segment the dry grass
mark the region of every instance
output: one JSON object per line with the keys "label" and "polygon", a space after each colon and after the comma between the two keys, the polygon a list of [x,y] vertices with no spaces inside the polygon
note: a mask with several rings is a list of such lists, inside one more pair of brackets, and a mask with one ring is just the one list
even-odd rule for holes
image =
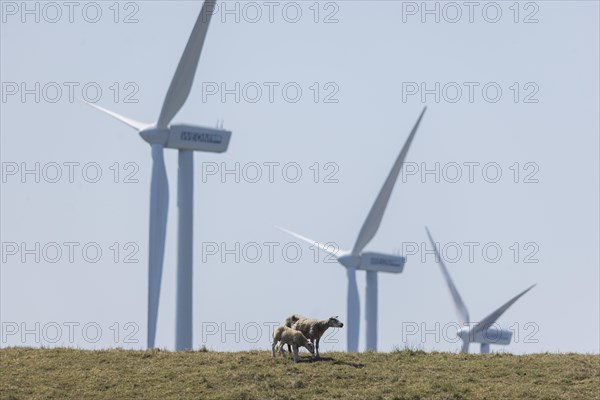
{"label": "dry grass", "polygon": [[427,353],[409,350],[387,353],[326,353],[321,361],[311,362],[307,353],[301,353],[302,361],[295,365],[290,359],[272,358],[270,352],[261,351],[230,353],[200,351],[177,353],[156,350],[148,351],[111,350],[101,351],[88,351],[69,349],[45,349],[10,348],[0,350],[0,398],[5,399],[69,398],[86,399],[98,398],[117,399],[142,398],[160,399],[171,398],[210,399],[296,399],[300,398],[383,399],[600,399],[600,356],[575,354],[541,354],[517,356],[508,354],[469,355],[445,353]]}

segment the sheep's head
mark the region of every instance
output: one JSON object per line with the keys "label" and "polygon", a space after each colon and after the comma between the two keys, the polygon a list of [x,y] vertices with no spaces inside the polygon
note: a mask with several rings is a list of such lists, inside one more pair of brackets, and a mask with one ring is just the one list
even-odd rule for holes
{"label": "sheep's head", "polygon": [[312,354],[314,355],[314,345],[309,341],[307,341],[305,345],[306,349]]}
{"label": "sheep's head", "polygon": [[295,314],[293,314],[286,319],[285,324],[286,326],[291,327],[301,318],[299,315]]}
{"label": "sheep's head", "polygon": [[339,321],[337,316],[333,317],[333,316],[329,318],[328,322],[328,326],[330,327],[334,327],[339,328],[343,327],[343,323]]}

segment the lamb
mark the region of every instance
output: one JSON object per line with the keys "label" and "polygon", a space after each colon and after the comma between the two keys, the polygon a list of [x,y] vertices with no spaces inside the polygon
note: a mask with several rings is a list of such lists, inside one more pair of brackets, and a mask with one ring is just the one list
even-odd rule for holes
{"label": "lamb", "polygon": [[322,336],[329,327],[336,327],[340,328],[343,327],[343,323],[338,320],[336,316],[325,320],[307,319],[300,319],[295,322],[292,328],[301,332],[311,341],[315,348],[316,352],[316,358],[320,358],[319,351],[319,341]]}
{"label": "lamb", "polygon": [[[308,318],[298,314],[293,314],[289,316],[288,316],[281,325],[291,328],[292,328],[293,324],[299,320],[302,319],[308,319]],[[291,352],[291,347],[288,343],[288,352],[292,353]]]}
{"label": "lamb", "polygon": [[279,341],[279,350],[282,356],[284,354],[283,345],[287,344],[292,346],[294,362],[298,362],[298,347],[304,347],[314,356],[314,346],[301,332],[282,325],[275,329],[273,335],[272,352],[272,356],[275,357],[276,346]]}

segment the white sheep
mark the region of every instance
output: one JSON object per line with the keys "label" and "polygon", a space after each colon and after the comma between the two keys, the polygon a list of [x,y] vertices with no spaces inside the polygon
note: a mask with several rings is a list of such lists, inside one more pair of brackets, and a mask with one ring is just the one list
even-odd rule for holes
{"label": "white sheep", "polygon": [[305,337],[301,331],[292,329],[283,325],[276,328],[273,334],[272,352],[272,356],[275,357],[276,346],[279,341],[279,350],[282,356],[284,354],[283,345],[287,344],[292,347],[294,362],[298,362],[298,347],[305,347],[314,357],[314,345]]}
{"label": "white sheep", "polygon": [[343,323],[338,320],[337,316],[324,320],[308,319],[304,318],[298,320],[293,324],[292,328],[301,332],[311,341],[315,348],[316,352],[316,358],[320,358],[319,351],[319,341],[322,336],[329,327],[335,327],[339,328],[343,327]]}

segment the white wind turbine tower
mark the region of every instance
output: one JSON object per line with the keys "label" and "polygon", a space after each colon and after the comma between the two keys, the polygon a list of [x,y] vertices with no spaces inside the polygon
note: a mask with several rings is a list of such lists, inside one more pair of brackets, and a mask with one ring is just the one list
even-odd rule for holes
{"label": "white wind turbine tower", "polygon": [[167,178],[163,154],[164,147],[178,149],[178,242],[176,320],[176,350],[191,349],[193,333],[192,316],[193,204],[193,151],[226,152],[232,132],[226,130],[179,124],[170,124],[187,99],[191,89],[212,14],[214,13],[216,0],[205,0],[178,65],[168,90],[157,123],[147,124],[123,116],[93,104],[87,103],[137,130],[142,138],[150,144],[153,161],[150,194],[149,264],[148,275],[148,315],[147,346],[152,349],[155,345],[156,329],[164,254],[169,194]]}
{"label": "white wind turbine tower", "polygon": [[470,343],[480,343],[480,353],[489,353],[489,344],[506,345],[510,344],[512,337],[512,332],[508,330],[499,329],[493,326],[498,318],[513,304],[522,296],[534,287],[535,284],[531,286],[513,298],[473,326],[471,326],[467,309],[451,278],[443,260],[440,255],[435,243],[428,229],[426,228],[427,234],[435,252],[436,260],[439,264],[453,299],[458,317],[460,322],[464,326],[458,332],[458,337],[464,342],[460,351],[467,354]]}
{"label": "white wind turbine tower", "polygon": [[356,279],[356,270],[366,270],[366,347],[370,350],[377,350],[378,277],[377,272],[401,273],[405,263],[404,257],[372,252],[361,252],[375,235],[379,227],[394,186],[426,108],[425,106],[408,137],[370,211],[361,229],[352,251],[346,251],[335,248],[330,244],[323,244],[283,228],[280,229],[333,255],[346,269],[348,281],[347,306],[347,351],[352,352],[358,351],[360,320],[360,310],[359,297]]}

